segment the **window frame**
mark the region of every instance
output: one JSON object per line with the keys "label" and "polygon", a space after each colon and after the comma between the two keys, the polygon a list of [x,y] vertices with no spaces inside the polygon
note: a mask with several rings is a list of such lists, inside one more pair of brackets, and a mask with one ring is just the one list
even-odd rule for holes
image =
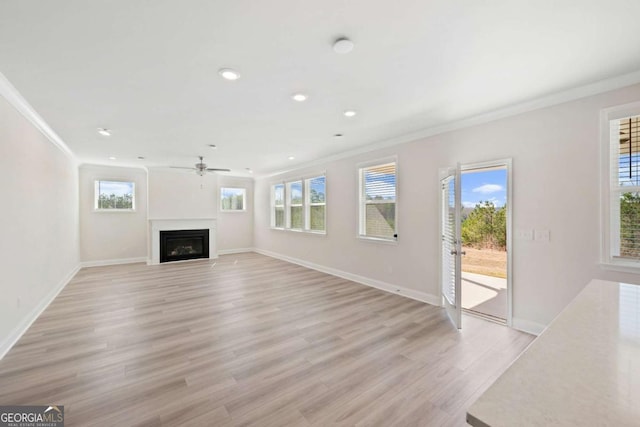
{"label": "window frame", "polygon": [[[301,179],[297,179],[292,181],[287,181],[285,184],[285,229],[293,231],[304,231],[306,226],[305,221],[305,190],[304,181]],[[300,228],[294,228],[292,225],[292,208],[300,208],[302,223]],[[292,195],[291,186],[300,183],[301,194],[300,203],[292,203]]]}
{"label": "window frame", "polygon": [[[286,227],[286,199],[285,190],[286,186],[284,182],[277,182],[270,185],[271,191],[271,228],[278,230],[284,230]],[[282,207],[283,213],[283,223],[281,228],[276,225],[276,210],[278,207]],[[276,192],[276,187],[282,186],[282,192],[283,196],[281,205],[277,205],[275,196]]]}
{"label": "window frame", "polygon": [[[247,212],[247,189],[244,187],[236,187],[220,186],[219,190],[220,200],[219,198],[220,204],[219,211],[226,213],[240,213]],[[243,205],[242,209],[224,209],[222,201],[223,189],[234,190],[242,190],[242,195]]]}
{"label": "window frame", "polygon": [[[322,171],[314,174],[293,177],[279,181],[270,183],[271,213],[270,228],[274,230],[287,231],[298,233],[305,233],[317,235],[327,235],[327,181],[326,172]],[[324,177],[325,203],[311,203],[309,198],[310,194],[309,186],[310,181],[320,177]],[[310,229],[310,207],[324,205],[324,230],[314,230]],[[283,186],[283,196],[284,204],[279,206],[284,207],[284,223],[283,227],[275,227],[276,215],[275,194],[277,186]],[[290,196],[291,190],[291,184],[301,183],[302,193],[302,204],[292,204]],[[302,228],[291,228],[291,222],[292,218],[291,211],[292,207],[302,207]]]}
{"label": "window frame", "polygon": [[[363,162],[357,164],[357,171],[358,193],[357,199],[358,219],[357,238],[364,241],[397,245],[398,241],[399,229],[398,223],[399,191],[399,167],[398,158],[396,155],[369,161]],[[366,235],[366,205],[364,172],[366,169],[388,165],[393,163],[395,166],[395,178],[394,237],[387,238],[379,236],[372,236]]]}
{"label": "window frame", "polygon": [[612,177],[617,168],[614,163],[613,153],[614,149],[611,136],[611,122],[626,118],[640,116],[640,101],[600,110],[600,156],[601,160],[600,169],[600,177],[601,181],[600,194],[601,216],[601,243],[600,264],[603,269],[627,272],[640,273],[640,259],[636,260],[614,256],[615,247],[619,241],[619,218],[613,214],[617,208],[619,212],[619,198],[614,199],[614,195],[632,192],[640,192],[640,186],[623,186],[615,185]]}
{"label": "window frame", "polygon": [[[305,231],[310,233],[321,234],[326,234],[327,230],[327,183],[326,174],[322,174],[307,178],[303,180],[304,184],[305,197],[304,202]],[[324,178],[324,202],[320,203],[316,202],[312,203],[310,198],[311,192],[309,188],[312,180],[318,179],[319,178]],[[324,227],[322,230],[317,230],[311,229],[311,206],[324,206],[324,217],[323,221]]]}
{"label": "window frame", "polygon": [[[94,196],[93,194],[94,204],[93,211],[97,213],[131,213],[136,212],[136,185],[135,181],[130,180],[116,179],[108,179],[94,179]],[[101,182],[118,183],[124,183],[131,184],[132,190],[132,208],[99,208],[100,184]]]}

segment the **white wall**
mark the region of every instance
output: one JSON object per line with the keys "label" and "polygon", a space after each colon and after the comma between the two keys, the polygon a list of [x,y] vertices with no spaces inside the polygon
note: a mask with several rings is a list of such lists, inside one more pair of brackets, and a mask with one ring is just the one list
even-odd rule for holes
{"label": "white wall", "polygon": [[33,320],[75,273],[79,263],[78,211],[78,176],[76,162],[51,143],[34,126],[9,104],[4,97],[0,98],[0,237],[0,358],[28,327]]}
{"label": "white wall", "polygon": [[[139,168],[130,168],[93,165],[81,165],[79,175],[81,261],[86,265],[106,264],[115,262],[138,261],[146,260],[147,256],[147,178],[146,170]],[[135,196],[136,208],[134,212],[107,212],[94,210],[95,180],[105,180],[128,181],[135,183]]]}
{"label": "white wall", "polygon": [[220,187],[246,188],[246,210],[241,212],[218,211],[218,217],[217,236],[218,250],[223,253],[249,249],[253,247],[254,213],[253,198],[253,178],[234,177],[221,175],[218,178],[218,209],[220,209]]}
{"label": "white wall", "polygon": [[[435,298],[439,295],[438,272],[439,251],[438,210],[439,191],[438,169],[445,166],[513,157],[513,229],[547,229],[551,231],[551,242],[513,240],[513,307],[514,325],[531,330],[537,330],[549,323],[586,284],[593,277],[639,283],[640,276],[604,271],[599,266],[600,205],[599,198],[599,109],[640,100],[640,84],[623,89],[392,147],[280,176],[257,180],[255,186],[255,248],[405,288]],[[398,245],[376,243],[357,239],[357,162],[398,154]],[[327,169],[327,237],[269,229],[269,187],[274,181]]]}
{"label": "white wall", "polygon": [[148,175],[149,189],[149,219],[174,219],[217,218],[217,174],[209,174],[201,176],[191,171],[163,169],[149,169]]}

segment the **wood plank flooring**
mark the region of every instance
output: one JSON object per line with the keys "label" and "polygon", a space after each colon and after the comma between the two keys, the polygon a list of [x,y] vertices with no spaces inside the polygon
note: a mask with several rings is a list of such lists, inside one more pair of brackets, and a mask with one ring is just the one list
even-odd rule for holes
{"label": "wood plank flooring", "polygon": [[250,253],[222,256],[218,259],[150,266],[140,264],[82,269],[0,363],[0,404],[65,404],[66,425],[171,426],[463,426],[466,410],[532,340],[532,336],[466,315],[461,333],[452,327],[442,309],[261,255]]}

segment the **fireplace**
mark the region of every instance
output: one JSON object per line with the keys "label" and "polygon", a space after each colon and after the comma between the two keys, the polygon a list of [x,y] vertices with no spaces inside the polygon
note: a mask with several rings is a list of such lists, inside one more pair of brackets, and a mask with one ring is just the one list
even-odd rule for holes
{"label": "fireplace", "polygon": [[160,263],[205,258],[209,258],[209,229],[199,229],[197,230],[182,230],[160,231]]}

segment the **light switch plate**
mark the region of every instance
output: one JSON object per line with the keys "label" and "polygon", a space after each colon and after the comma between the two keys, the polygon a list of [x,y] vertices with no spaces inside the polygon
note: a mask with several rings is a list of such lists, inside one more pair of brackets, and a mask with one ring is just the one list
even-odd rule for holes
{"label": "light switch plate", "polygon": [[535,240],[540,241],[550,241],[550,230],[535,230]]}
{"label": "light switch plate", "polygon": [[534,239],[534,231],[530,229],[520,229],[515,231],[515,238],[519,240],[528,240],[530,241]]}

